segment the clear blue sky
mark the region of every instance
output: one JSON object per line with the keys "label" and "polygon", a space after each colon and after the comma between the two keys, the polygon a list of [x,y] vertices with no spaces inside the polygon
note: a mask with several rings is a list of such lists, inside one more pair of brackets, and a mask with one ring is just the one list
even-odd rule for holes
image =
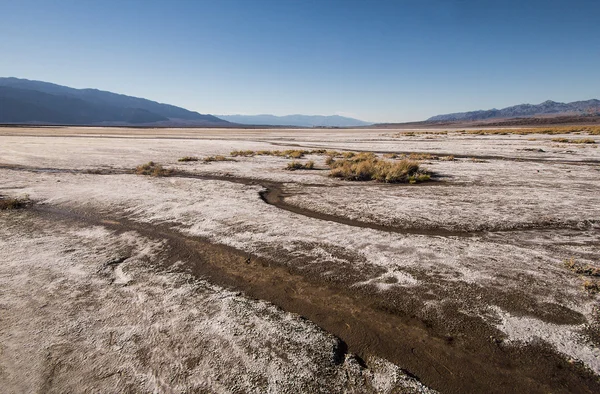
{"label": "clear blue sky", "polygon": [[336,114],[342,114],[372,121],[417,121],[434,114],[540,102],[548,99],[570,101],[600,97],[600,1],[508,0],[504,1],[396,0],[303,0],[178,0],[164,1],[142,0],[0,0],[0,76],[12,76],[47,81],[79,88],[92,87],[174,104],[204,113],[221,114]]}

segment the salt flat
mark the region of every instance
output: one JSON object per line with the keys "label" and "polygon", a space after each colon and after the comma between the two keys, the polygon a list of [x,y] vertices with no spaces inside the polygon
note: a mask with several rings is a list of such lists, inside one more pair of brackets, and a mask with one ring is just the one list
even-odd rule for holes
{"label": "salt flat", "polygon": [[[584,289],[584,283],[598,279],[573,269],[599,266],[600,154],[596,144],[562,144],[551,140],[574,135],[471,135],[458,132],[403,134],[393,130],[284,130],[52,128],[1,128],[0,133],[0,196],[28,196],[35,203],[24,210],[1,212],[0,304],[6,313],[0,321],[0,379],[10,391],[67,391],[82,384],[96,392],[119,383],[121,390],[253,392],[317,391],[382,392],[438,390],[442,392],[489,391],[580,392],[600,390],[599,295]],[[269,156],[229,157],[231,150],[329,149],[383,153],[421,152],[441,156],[454,155],[454,160],[422,159],[420,165],[434,173],[433,181],[415,185],[344,181],[329,177],[324,154],[308,154],[299,161],[314,160],[314,170],[285,171],[289,158]],[[150,177],[133,174],[130,170],[150,160],[177,171],[175,176]],[[182,156],[203,157],[225,155],[232,161],[178,162]],[[276,190],[276,199],[264,198]]]}

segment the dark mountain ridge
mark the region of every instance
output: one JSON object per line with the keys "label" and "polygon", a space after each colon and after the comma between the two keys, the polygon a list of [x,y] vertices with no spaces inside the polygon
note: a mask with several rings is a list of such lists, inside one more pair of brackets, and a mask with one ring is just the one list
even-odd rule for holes
{"label": "dark mountain ridge", "polygon": [[230,123],[211,115],[205,115],[182,108],[145,99],[94,89],[77,89],[45,82],[14,78],[0,78],[0,123],[52,124],[85,125],[105,124],[118,125],[136,124],[138,125],[159,123],[161,127],[171,124],[184,124],[190,126],[228,125]]}

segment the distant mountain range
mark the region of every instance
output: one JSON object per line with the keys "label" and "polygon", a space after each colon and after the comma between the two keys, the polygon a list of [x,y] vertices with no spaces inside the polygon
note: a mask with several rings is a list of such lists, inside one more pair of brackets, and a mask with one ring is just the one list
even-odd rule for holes
{"label": "distant mountain range", "polygon": [[428,119],[429,122],[448,121],[471,121],[501,118],[508,118],[527,117],[547,115],[580,115],[600,113],[600,100],[594,99],[584,101],[577,101],[569,103],[556,102],[549,100],[537,105],[527,104],[523,104],[500,109],[481,110],[468,112],[454,113],[434,116]]}
{"label": "distant mountain range", "polygon": [[226,126],[231,124],[214,116],[201,114],[178,107],[148,100],[94,89],[77,89],[45,82],[13,78],[0,78],[0,123],[19,124],[99,125],[140,125],[163,126]]}
{"label": "distant mountain range", "polygon": [[216,115],[220,118],[234,123],[250,125],[263,125],[267,126],[274,125],[304,127],[351,127],[366,126],[372,123],[352,118],[335,115],[330,116],[314,115],[295,115],[279,116],[265,114],[261,115]]}

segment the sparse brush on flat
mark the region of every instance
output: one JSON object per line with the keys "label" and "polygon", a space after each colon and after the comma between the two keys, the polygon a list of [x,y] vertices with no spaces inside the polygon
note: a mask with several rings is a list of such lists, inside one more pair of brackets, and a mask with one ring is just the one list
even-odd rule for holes
{"label": "sparse brush on flat", "polygon": [[424,160],[435,160],[450,161],[454,161],[455,157],[451,155],[449,156],[438,156],[428,153],[410,153],[406,154],[390,153],[385,153],[382,157],[389,159],[405,159],[421,161]]}
{"label": "sparse brush on flat", "polygon": [[291,149],[289,150],[262,150],[256,151],[248,150],[244,151],[238,150],[233,151],[229,154],[232,156],[242,156],[246,157],[257,156],[269,156],[284,157],[294,159],[298,159],[302,158],[306,155],[311,154],[325,154],[326,150],[322,149],[306,150]]}
{"label": "sparse brush on flat", "polygon": [[218,156],[209,156],[204,158],[203,161],[208,163],[209,162],[231,161],[235,161],[233,160],[221,155],[216,155]]}
{"label": "sparse brush on flat", "polygon": [[600,268],[589,265],[583,265],[577,262],[572,258],[565,262],[565,267],[575,273],[586,276],[596,277],[600,277]]}
{"label": "sparse brush on flat", "polygon": [[429,160],[434,159],[434,156],[428,153],[411,153],[408,155],[408,159],[413,160]]}
{"label": "sparse brush on flat", "polygon": [[574,260],[576,259],[570,258],[572,259],[566,260],[564,264],[566,268],[575,273],[583,276],[589,278],[584,280],[583,287],[588,293],[593,294],[600,292],[600,282],[593,279],[600,277],[600,268],[589,265],[584,265],[579,263]]}
{"label": "sparse brush on flat", "polygon": [[379,159],[374,153],[368,152],[356,154],[349,158],[345,158],[331,161],[329,165],[331,169],[330,176],[353,181],[369,181],[373,180],[388,183],[416,183],[430,180],[430,175],[421,169],[418,162],[411,160],[404,159],[399,161],[390,161]]}
{"label": "sparse brush on flat", "polygon": [[591,139],[575,139],[569,141],[570,143],[581,144],[594,144],[596,143],[595,140]]}
{"label": "sparse brush on flat", "polygon": [[459,131],[459,133],[481,135],[488,135],[499,134],[503,135],[510,134],[524,135],[533,134],[570,134],[584,132],[592,135],[596,135],[600,134],[600,126],[558,126],[556,127],[523,128],[492,129],[468,130]]}
{"label": "sparse brush on flat", "polygon": [[200,160],[196,157],[188,156],[184,156],[186,157],[179,158],[178,161],[181,162],[194,162]]}
{"label": "sparse brush on flat", "polygon": [[165,169],[159,164],[158,164],[151,161],[147,163],[136,167],[135,173],[139,175],[144,175],[158,177],[167,176],[172,174],[175,172],[171,169]]}
{"label": "sparse brush on flat", "polygon": [[230,156],[235,157],[241,156],[242,157],[250,157],[255,155],[255,152],[252,150],[235,150],[230,152]]}
{"label": "sparse brush on flat", "polygon": [[0,196],[0,210],[12,210],[21,209],[27,207],[31,202],[28,197],[14,198],[5,198]]}
{"label": "sparse brush on flat", "polygon": [[[556,126],[554,127],[537,127],[515,128],[493,129],[458,130],[454,132],[458,134],[483,135],[505,135],[514,134],[518,135],[541,134],[551,134],[549,135],[564,134],[587,133],[590,135],[600,135],[600,126]],[[392,137],[397,137],[433,134],[445,134],[452,133],[452,131],[430,132],[423,131],[419,132],[402,132],[392,135]]]}
{"label": "sparse brush on flat", "polygon": [[295,161],[289,162],[285,169],[288,170],[292,171],[299,170],[310,170],[314,168],[314,161],[308,161],[308,162],[303,164],[303,163]]}
{"label": "sparse brush on flat", "polygon": [[553,142],[564,143],[583,144],[596,144],[595,140],[591,139],[577,139],[557,138],[553,138],[552,140]]}
{"label": "sparse brush on flat", "polygon": [[584,289],[588,292],[592,294],[596,294],[600,292],[600,283],[596,281],[589,280],[585,280],[583,284]]}

